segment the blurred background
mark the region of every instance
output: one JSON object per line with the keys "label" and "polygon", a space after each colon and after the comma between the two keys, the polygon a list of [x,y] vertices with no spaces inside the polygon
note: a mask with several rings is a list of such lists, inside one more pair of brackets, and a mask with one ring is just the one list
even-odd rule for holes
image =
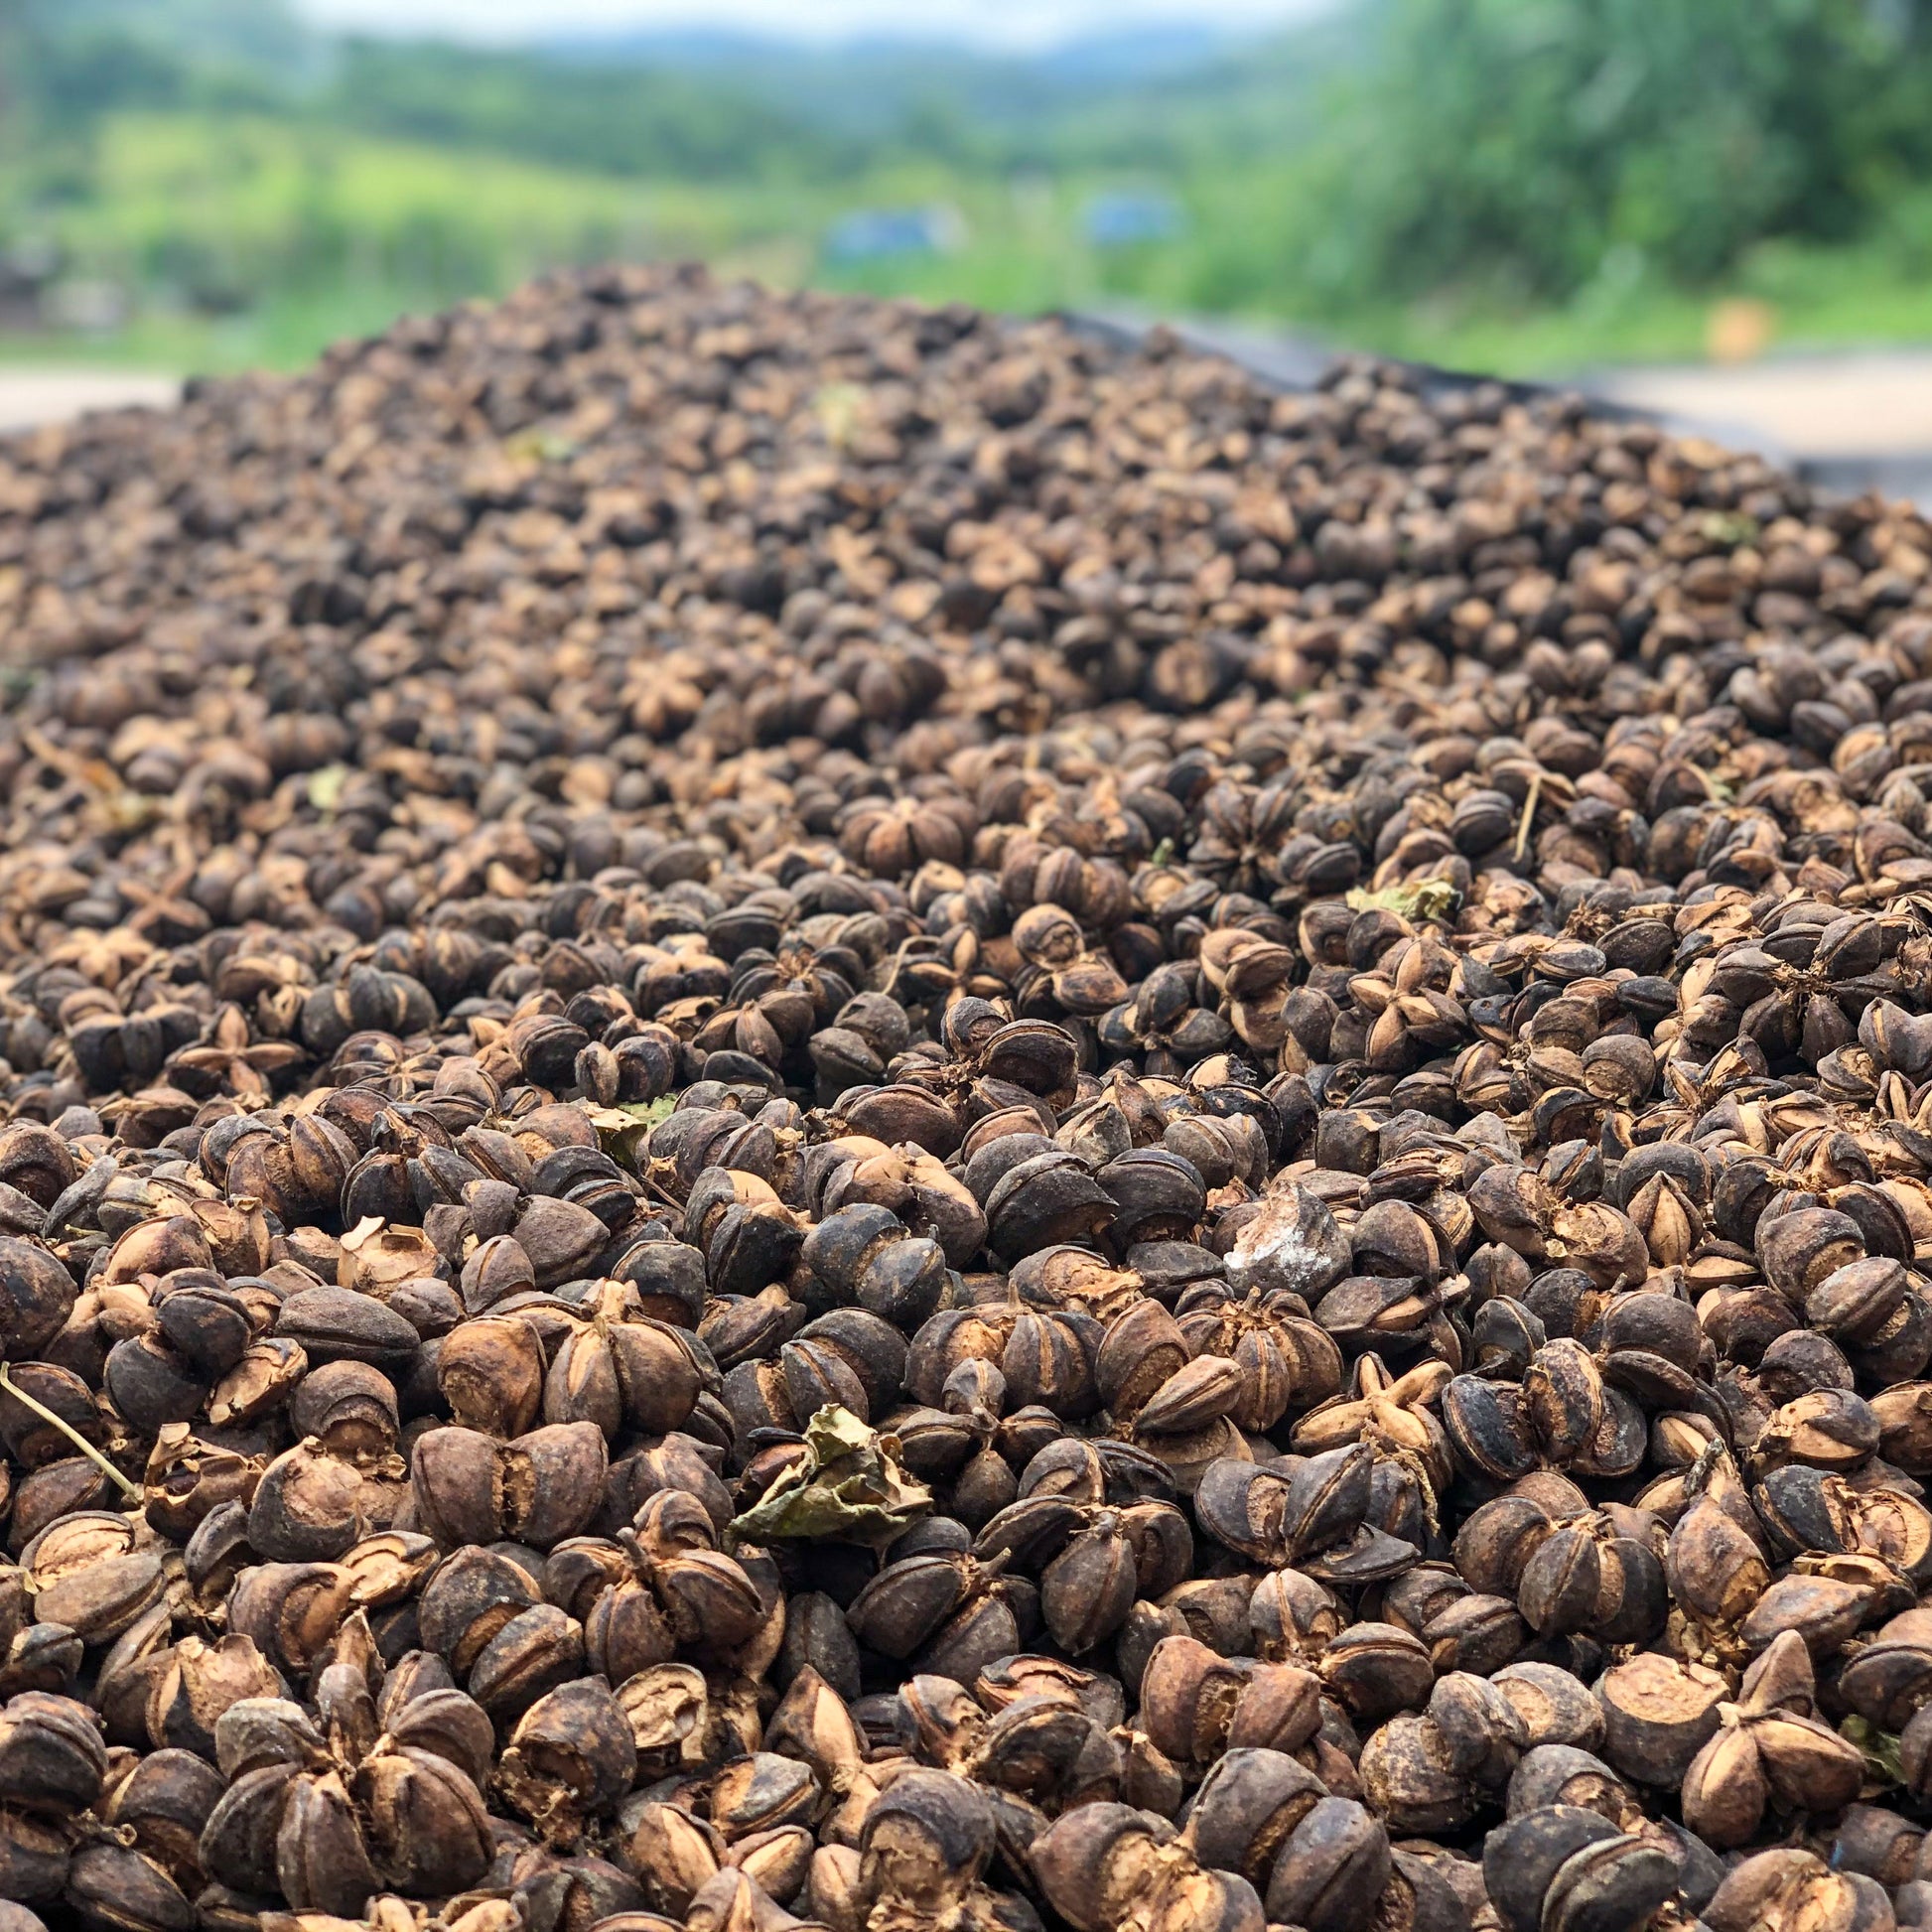
{"label": "blurred background", "polygon": [[731,273],[1029,311],[1066,308],[1123,321],[1179,320],[1293,373],[1313,345],[1368,348],[1513,376],[1570,378],[1822,462],[1932,451],[1932,0],[0,0],[0,417],[10,371],[86,398],[91,380],[304,362],[333,338],[378,330],[400,312],[499,292],[537,270],[608,257],[702,257]]}

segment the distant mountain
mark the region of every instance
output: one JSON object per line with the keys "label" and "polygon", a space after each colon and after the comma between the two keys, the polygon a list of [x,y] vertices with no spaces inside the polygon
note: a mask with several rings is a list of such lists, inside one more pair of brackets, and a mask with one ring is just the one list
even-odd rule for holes
{"label": "distant mountain", "polygon": [[584,62],[614,62],[694,71],[730,69],[747,60],[762,60],[772,54],[775,44],[768,37],[727,29],[670,28],[608,30],[580,29],[544,37],[532,44],[532,50],[555,58]]}
{"label": "distant mountain", "polygon": [[1247,38],[1231,30],[1196,24],[1171,23],[1078,37],[1037,57],[1034,64],[1039,70],[1071,86],[1116,86],[1161,78],[1180,70],[1202,65]]}
{"label": "distant mountain", "polygon": [[917,123],[924,141],[970,138],[966,130],[1007,131],[1111,95],[1190,81],[1227,61],[1246,39],[1205,25],[1173,24],[1087,35],[1035,55],[986,52],[913,36],[867,36],[836,44],[803,43],[727,30],[642,30],[551,36],[535,49],[559,61],[677,73],[717,82],[848,137],[877,138]]}
{"label": "distant mountain", "polygon": [[1205,61],[1246,37],[1234,31],[1192,23],[1169,23],[1081,35],[1034,55],[1007,56],[964,49],[936,37],[895,34],[866,35],[828,45],[729,29],[683,28],[575,31],[539,40],[536,49],[565,59],[609,61],[691,71],[744,71],[781,63],[795,73],[800,60],[812,65],[834,61],[871,69],[896,69],[911,65],[1025,69],[1065,86],[1111,86],[1156,77]]}
{"label": "distant mountain", "polygon": [[[313,74],[323,58],[326,40],[304,23],[287,0],[15,0],[19,14],[31,34],[96,50],[115,41],[182,67],[280,79]],[[0,17],[6,12],[6,0],[0,0]]]}

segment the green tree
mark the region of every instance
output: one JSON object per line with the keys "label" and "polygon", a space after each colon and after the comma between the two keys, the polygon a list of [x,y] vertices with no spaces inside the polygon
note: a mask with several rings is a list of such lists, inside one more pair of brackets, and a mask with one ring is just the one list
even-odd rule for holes
{"label": "green tree", "polygon": [[1590,280],[1613,249],[1635,247],[1668,276],[1696,282],[1725,270],[1750,242],[1770,234],[1843,238],[1890,187],[1932,166],[1932,125],[1922,111],[1928,77],[1928,0],[1384,0],[1376,60],[1338,104],[1338,130],[1323,173],[1323,241],[1307,266],[1338,296],[1412,295],[1454,283],[1486,282],[1536,298],[1563,298]]}

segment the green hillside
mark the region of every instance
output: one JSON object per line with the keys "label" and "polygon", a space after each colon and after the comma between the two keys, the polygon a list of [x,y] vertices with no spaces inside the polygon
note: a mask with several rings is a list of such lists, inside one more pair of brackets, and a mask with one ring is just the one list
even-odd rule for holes
{"label": "green hillside", "polygon": [[[1932,0],[1360,0],[1255,45],[1110,43],[1029,63],[890,46],[811,53],[694,38],[517,54],[317,36],[268,0],[0,0],[0,354],[109,357],[198,366],[300,362],[333,336],[379,327],[400,310],[498,292],[534,271],[606,256],[697,256],[765,277],[1032,309],[1082,304],[1237,315],[1438,359],[1531,371],[1622,354],[1699,353],[1715,303],[1750,296],[1784,344],[1932,335]],[[842,245],[879,213],[935,245]]]}

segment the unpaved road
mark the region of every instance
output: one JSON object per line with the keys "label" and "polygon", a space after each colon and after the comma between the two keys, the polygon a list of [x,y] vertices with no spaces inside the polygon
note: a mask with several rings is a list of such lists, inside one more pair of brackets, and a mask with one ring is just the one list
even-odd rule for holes
{"label": "unpaved road", "polygon": [[1702,429],[1720,442],[1753,448],[1794,465],[1813,482],[1850,492],[1872,488],[1932,509],[1932,349],[1901,349],[1775,357],[1737,367],[1682,366],[1603,370],[1580,381],[1588,392],[1655,412],[1675,424]]}
{"label": "unpaved road", "polygon": [[181,383],[175,378],[151,374],[82,369],[0,367],[0,432],[32,428],[45,423],[68,420],[88,411],[131,406],[167,407],[178,399]]}
{"label": "unpaved road", "polygon": [[1932,454],[1932,351],[1909,349],[1779,357],[1734,367],[1666,366],[1603,370],[1583,380],[1592,392],[1669,416],[1747,425],[1793,460],[1831,459],[1854,453],[1892,458]]}

